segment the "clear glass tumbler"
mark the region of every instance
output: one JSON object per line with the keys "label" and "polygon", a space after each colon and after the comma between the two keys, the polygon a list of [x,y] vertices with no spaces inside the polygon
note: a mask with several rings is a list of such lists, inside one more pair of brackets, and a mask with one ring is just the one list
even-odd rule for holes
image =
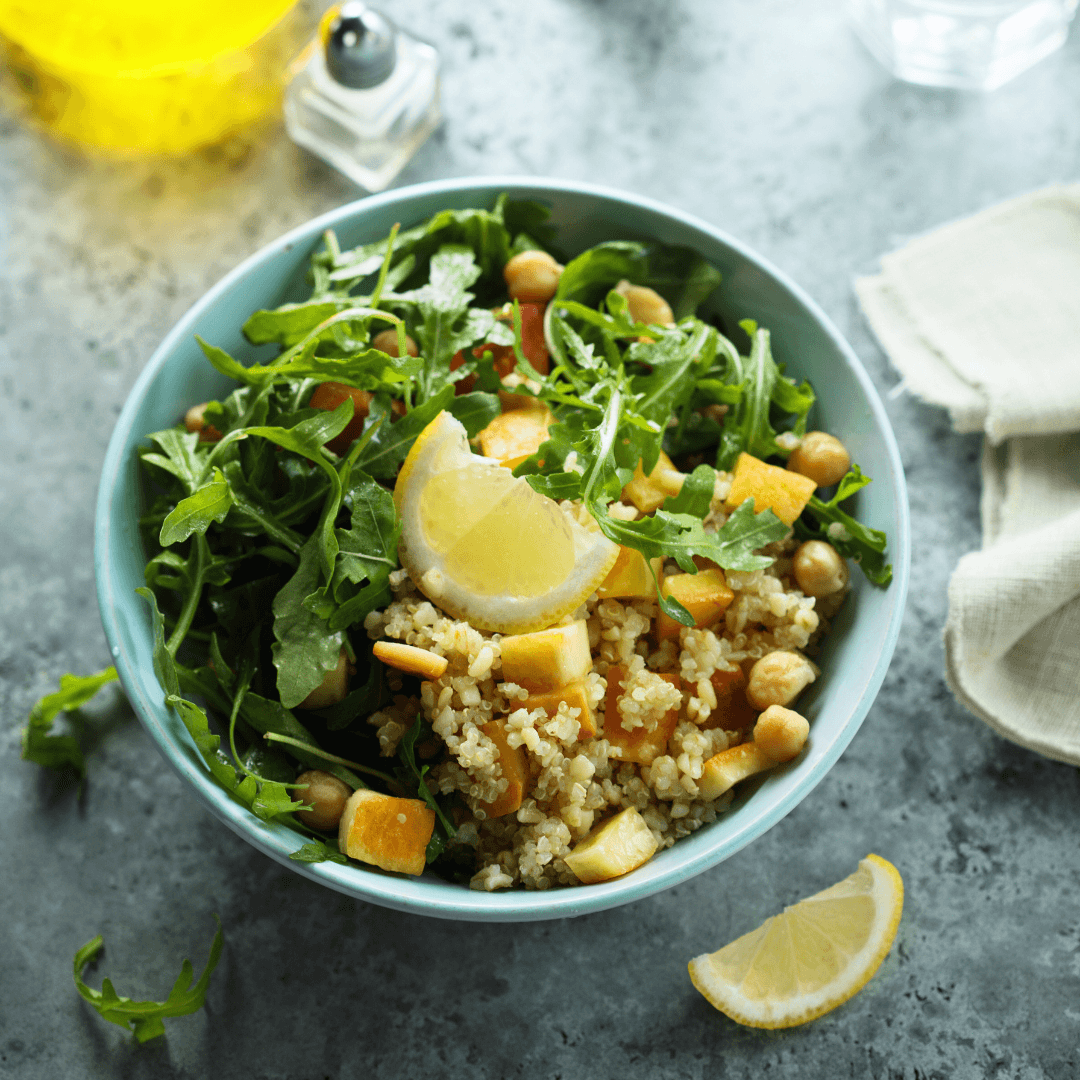
{"label": "clear glass tumbler", "polygon": [[850,13],[856,31],[873,55],[896,76],[908,82],[951,88],[990,90],[1002,85],[1060,47],[1066,39],[1079,0],[850,0]]}

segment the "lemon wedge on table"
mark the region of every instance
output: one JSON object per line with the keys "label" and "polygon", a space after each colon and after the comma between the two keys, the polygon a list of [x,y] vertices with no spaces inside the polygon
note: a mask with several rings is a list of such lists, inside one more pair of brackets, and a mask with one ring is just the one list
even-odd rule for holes
{"label": "lemon wedge on table", "polygon": [[741,1024],[762,1028],[781,1028],[799,1025],[827,1013],[855,995],[872,977],[891,948],[901,916],[904,890],[899,872],[887,861],[872,854],[861,861],[857,870],[839,883],[792,906],[716,952],[696,957],[689,965],[691,981],[713,1006]]}
{"label": "lemon wedge on table", "polygon": [[481,629],[506,633],[522,633],[546,628],[574,610],[596,589],[613,565],[620,549],[597,530],[582,525],[551,499],[533,490],[527,482],[496,462],[471,453],[464,426],[444,410],[421,432],[400,469],[393,496],[402,523],[399,558],[418,589],[442,610]]}

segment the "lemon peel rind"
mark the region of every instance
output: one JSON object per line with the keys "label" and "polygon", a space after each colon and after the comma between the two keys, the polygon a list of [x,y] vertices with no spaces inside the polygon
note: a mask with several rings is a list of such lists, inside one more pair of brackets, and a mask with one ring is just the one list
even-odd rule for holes
{"label": "lemon peel rind", "polygon": [[[775,1004],[749,1000],[724,980],[715,977],[712,957],[737,943],[741,938],[713,954],[703,954],[690,961],[688,968],[692,984],[715,1008],[743,1026],[774,1030],[798,1026],[823,1016],[848,1001],[863,989],[880,967],[892,947],[902,915],[904,888],[900,875],[893,864],[871,853],[859,863],[859,870],[867,869],[872,877],[872,894],[888,902],[879,902],[864,945],[848,961],[844,971],[852,972],[850,977],[841,976],[825,984],[822,988],[788,997]],[[784,910],[785,914],[804,904],[839,899],[841,889],[857,875],[853,876]],[[746,937],[764,930],[780,916],[773,916]]]}

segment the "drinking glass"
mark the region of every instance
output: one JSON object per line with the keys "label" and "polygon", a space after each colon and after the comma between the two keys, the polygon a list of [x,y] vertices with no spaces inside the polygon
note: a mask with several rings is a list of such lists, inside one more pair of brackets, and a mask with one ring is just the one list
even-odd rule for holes
{"label": "drinking glass", "polygon": [[915,83],[952,88],[990,90],[1002,85],[1063,45],[1079,0],[850,0],[850,14],[856,31],[873,55],[898,78]]}

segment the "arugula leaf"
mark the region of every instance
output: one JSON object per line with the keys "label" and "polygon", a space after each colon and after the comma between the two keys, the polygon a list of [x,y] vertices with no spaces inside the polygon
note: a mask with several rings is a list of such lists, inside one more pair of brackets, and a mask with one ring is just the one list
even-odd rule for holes
{"label": "arugula leaf", "polygon": [[258,310],[251,315],[242,327],[243,334],[253,344],[277,343],[289,347],[301,341],[327,319],[349,304],[347,300],[333,300],[284,305],[274,310]]}
{"label": "arugula leaf", "polygon": [[[812,495],[805,510],[795,525],[796,534],[802,539],[821,539],[829,543],[843,556],[856,562],[870,582],[883,588],[892,581],[892,566],[884,560],[888,537],[884,532],[866,526],[840,508],[840,504],[871,481],[854,464],[848,474],[841,480],[833,497],[827,503]],[[807,521],[808,514],[814,521]]]}
{"label": "arugula leaf", "polygon": [[197,982],[193,986],[194,970],[189,960],[185,959],[178,976],[165,1002],[135,1001],[117,994],[110,979],[104,977],[101,991],[92,989],[83,980],[84,969],[97,958],[104,946],[103,936],[99,935],[90,940],[75,953],[73,964],[74,983],[80,996],[92,1006],[104,1020],[131,1031],[140,1044],[165,1034],[164,1019],[188,1015],[203,1007],[211,976],[219,961],[224,941],[220,921],[215,914],[218,929],[213,939],[206,965]]}
{"label": "arugula leaf", "polygon": [[[328,617],[328,628],[332,631],[344,629],[361,620],[370,612],[390,601],[389,575],[398,565],[397,550],[400,528],[392,496],[371,477],[360,471],[354,472],[349,489],[343,499],[352,512],[350,529],[337,529],[338,559],[330,589],[339,605]],[[366,582],[368,586],[357,591],[355,587]]]}
{"label": "arugula leaf", "polygon": [[419,714],[412,727],[402,738],[399,747],[398,754],[405,767],[398,772],[415,787],[420,798],[435,812],[438,826],[428,844],[426,858],[428,863],[434,861],[445,848],[447,843],[456,836],[456,829],[432,793],[426,782],[425,777],[430,767],[426,765],[418,767],[415,756],[415,746],[424,730],[424,723]]}
{"label": "arugula leaf", "polygon": [[320,840],[313,840],[305,844],[294,852],[290,853],[289,858],[294,861],[311,864],[327,861],[345,865],[348,861],[338,848]]}
{"label": "arugula leaf", "polygon": [[770,423],[770,409],[774,404],[782,411],[795,414],[794,432],[799,435],[805,431],[806,417],[816,397],[808,382],[798,385],[785,376],[772,357],[769,331],[758,327],[752,320],[745,320],[741,325],[751,339],[751,351],[742,368],[745,392],[726,419],[717,454],[717,468],[730,471],[741,451],[763,459],[775,456],[787,457],[787,452],[776,443],[777,432]]}
{"label": "arugula leaf", "polygon": [[168,516],[162,525],[158,541],[164,548],[185,540],[194,532],[205,533],[211,523],[219,523],[224,520],[233,505],[233,499],[229,485],[220,469],[215,469],[212,480],[201,487],[186,499],[182,500]]}
{"label": "arugula leaf", "polygon": [[59,690],[42,698],[32,707],[27,724],[22,733],[22,759],[50,768],[61,768],[68,765],[74,768],[81,778],[85,775],[85,760],[82,746],[74,736],[50,734],[55,718],[61,711],[70,712],[79,708],[94,697],[104,686],[118,679],[116,668],[111,666],[92,676],[61,675]]}
{"label": "arugula leaf", "polygon": [[701,518],[708,514],[715,486],[716,472],[712,467],[703,464],[696,467],[683,483],[682,489],[677,496],[667,498],[663,505],[666,512],[674,514],[686,514]]}
{"label": "arugula leaf", "polygon": [[722,528],[713,533],[705,532],[701,519],[685,513],[672,513],[661,508],[650,516],[631,522],[610,518],[605,511],[597,520],[604,534],[617,543],[640,550],[648,560],[660,556],[675,558],[685,573],[697,573],[692,556],[697,555],[710,559],[722,568],[745,572],[766,568],[773,562],[772,558],[753,554],[758,548],[783,539],[789,530],[770,509],[754,514],[752,503],[748,500],[735,509]]}
{"label": "arugula leaf", "polygon": [[299,704],[322,683],[327,673],[336,667],[345,638],[342,630],[332,630],[326,617],[312,612],[304,604],[305,599],[315,593],[321,584],[320,565],[320,537],[314,533],[301,550],[299,568],[277,595],[272,605],[274,642],[272,649],[273,660],[277,673],[277,689],[283,705],[290,709]]}
{"label": "arugula leaf", "polygon": [[387,411],[374,402],[368,420],[368,427],[376,423],[380,425],[355,463],[376,479],[385,480],[394,478],[419,434],[442,410],[449,407],[454,397],[453,385],[446,385],[436,394],[410,411],[396,423],[383,423]]}

